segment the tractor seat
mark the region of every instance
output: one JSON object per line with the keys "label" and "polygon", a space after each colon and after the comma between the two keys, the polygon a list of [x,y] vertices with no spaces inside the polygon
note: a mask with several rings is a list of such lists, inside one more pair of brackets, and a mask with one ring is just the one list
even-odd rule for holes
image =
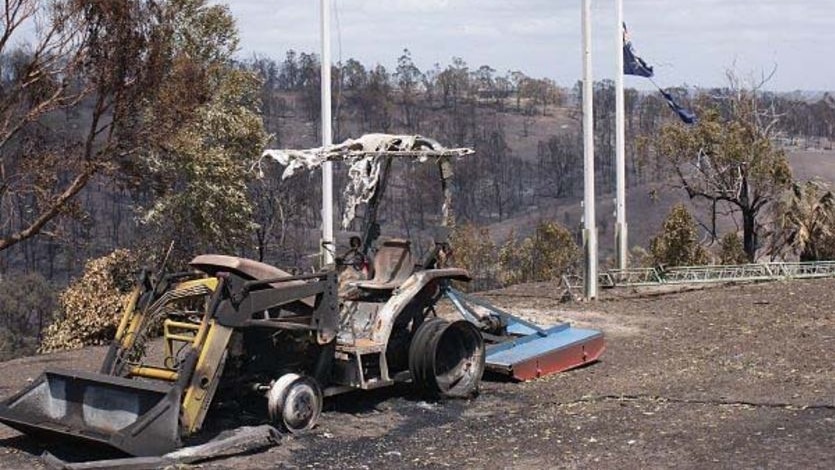
{"label": "tractor seat", "polygon": [[415,260],[412,256],[410,249],[410,241],[401,239],[392,239],[383,242],[374,258],[374,277],[370,280],[351,282],[350,285],[363,289],[372,290],[392,290],[403,284],[414,271],[415,267]]}

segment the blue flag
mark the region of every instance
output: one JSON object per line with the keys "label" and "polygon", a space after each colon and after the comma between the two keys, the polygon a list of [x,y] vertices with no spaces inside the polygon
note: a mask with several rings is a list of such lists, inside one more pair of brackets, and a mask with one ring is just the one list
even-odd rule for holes
{"label": "blue flag", "polygon": [[694,112],[681,106],[676,102],[671,94],[659,88],[659,91],[662,95],[672,110],[675,111],[682,121],[687,124],[694,124],[698,122],[698,119]]}
{"label": "blue flag", "polygon": [[631,42],[626,42],[623,49],[624,61],[624,74],[640,76],[648,78],[654,76],[653,67],[646,63],[643,59],[636,55]]}
{"label": "blue flag", "polygon": [[653,67],[645,62],[643,59],[638,56],[628,37],[628,33],[625,23],[623,29],[624,42],[623,51],[624,68],[623,73],[627,75],[635,75],[649,78],[654,76]]}
{"label": "blue flag", "polygon": [[694,124],[698,122],[698,119],[694,112],[679,105],[671,94],[661,89],[652,79],[654,73],[653,68],[637,55],[629,39],[627,27],[623,22],[623,37],[624,43],[623,50],[624,68],[623,73],[627,75],[632,75],[646,77],[653,83],[662,95],[669,106],[679,117],[685,124]]}

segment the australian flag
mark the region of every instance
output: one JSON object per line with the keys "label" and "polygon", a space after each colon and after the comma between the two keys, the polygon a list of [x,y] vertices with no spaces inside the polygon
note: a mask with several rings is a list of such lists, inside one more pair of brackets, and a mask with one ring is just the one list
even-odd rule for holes
{"label": "australian flag", "polygon": [[628,36],[628,32],[625,23],[623,29],[624,41],[623,50],[624,68],[623,72],[627,75],[635,75],[649,78],[654,76],[653,67],[645,62],[643,59],[638,56]]}
{"label": "australian flag", "polygon": [[679,117],[684,123],[689,124],[694,124],[699,120],[694,112],[679,105],[671,94],[659,88],[659,91],[662,95],[667,103],[670,107]]}
{"label": "australian flag", "polygon": [[623,74],[647,77],[656,86],[669,106],[679,117],[685,124],[694,124],[699,121],[694,112],[679,105],[671,94],[666,92],[656,85],[652,78],[654,74],[653,68],[637,55],[629,39],[627,28],[625,22],[623,25],[623,32],[624,44],[623,49],[624,67]]}

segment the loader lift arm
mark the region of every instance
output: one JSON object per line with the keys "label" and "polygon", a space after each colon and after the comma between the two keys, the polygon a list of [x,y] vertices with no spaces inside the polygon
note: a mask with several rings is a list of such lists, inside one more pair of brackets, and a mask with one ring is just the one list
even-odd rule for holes
{"label": "loader lift arm", "polygon": [[[218,386],[234,332],[267,327],[272,331],[314,332],[319,342],[333,341],[338,315],[335,305],[336,277],[334,273],[306,276],[255,279],[231,268],[229,273],[217,266],[213,276],[197,278],[192,274],[165,288],[163,295],[153,296],[145,273],[126,302],[114,342],[99,373],[48,370],[22,391],[0,404],[0,422],[28,434],[45,435],[64,440],[90,443],[135,456],[160,455],[180,447],[183,439],[200,430]],[[162,365],[147,365],[142,357],[149,331],[158,325],[164,326],[166,357]],[[184,321],[173,320],[171,316],[180,303],[204,305],[200,311],[188,311]]]}

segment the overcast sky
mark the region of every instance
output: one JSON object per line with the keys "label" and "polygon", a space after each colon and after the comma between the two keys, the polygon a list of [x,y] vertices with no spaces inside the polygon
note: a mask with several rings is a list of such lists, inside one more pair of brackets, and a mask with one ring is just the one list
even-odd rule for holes
{"label": "overcast sky", "polygon": [[[333,0],[333,60],[356,58],[367,64],[380,63],[392,69],[405,47],[411,50],[414,61],[424,71],[439,62],[444,67],[454,55],[463,58],[472,70],[486,63],[501,72],[518,69],[531,76],[552,78],[562,85],[571,85],[581,76],[580,0]],[[835,90],[835,0],[624,0],[625,17],[634,44],[640,55],[656,68],[656,80],[662,87],[683,84],[705,87],[724,84],[724,70],[733,67],[744,76],[759,75],[777,65],[777,72],[767,88],[778,90]],[[319,0],[235,0],[226,2],[237,19],[242,41],[242,54],[256,53],[281,59],[288,49],[319,53]],[[614,70],[614,0],[593,0],[594,79],[611,78]],[[638,77],[627,77],[627,86],[642,87],[647,81]]]}

